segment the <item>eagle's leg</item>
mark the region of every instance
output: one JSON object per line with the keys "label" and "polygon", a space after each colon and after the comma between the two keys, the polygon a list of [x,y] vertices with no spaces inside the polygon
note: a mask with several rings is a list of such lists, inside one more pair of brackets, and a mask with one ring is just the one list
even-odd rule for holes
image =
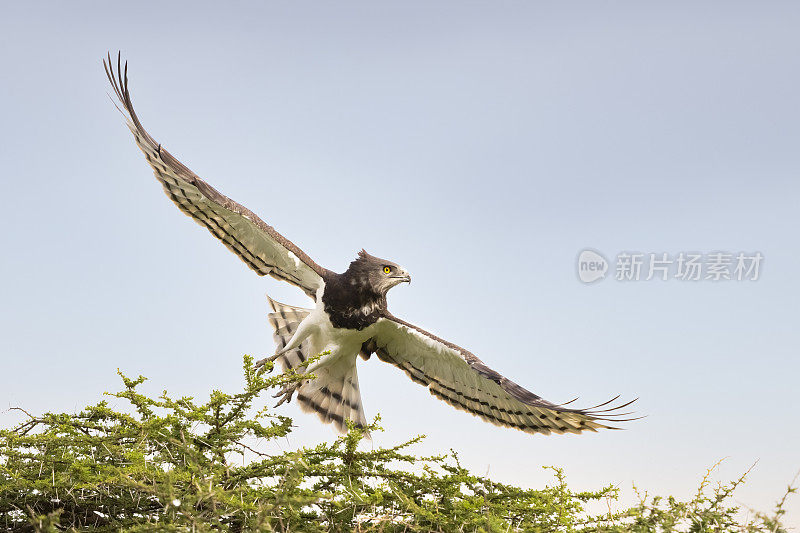
{"label": "eagle's leg", "polygon": [[[306,368],[300,367],[296,369],[299,374],[314,374],[316,371],[316,377],[325,380],[329,379],[329,367],[341,359],[341,354],[336,353],[329,354],[311,364]],[[284,403],[289,403],[293,395],[301,386],[313,378],[309,378],[287,384],[277,393],[272,397],[281,399],[274,407],[277,407]],[[355,364],[355,356],[353,354],[352,363]]]}
{"label": "eagle's leg", "polygon": [[313,363],[307,367],[304,371],[304,373],[312,374],[315,372],[330,366],[330,365],[340,358],[335,354],[328,354]]}
{"label": "eagle's leg", "polygon": [[273,362],[286,353],[298,348],[304,340],[310,336],[314,329],[313,321],[310,320],[311,314],[302,321],[288,343],[280,350],[270,357],[257,361],[254,368],[257,369],[263,366],[268,362]]}

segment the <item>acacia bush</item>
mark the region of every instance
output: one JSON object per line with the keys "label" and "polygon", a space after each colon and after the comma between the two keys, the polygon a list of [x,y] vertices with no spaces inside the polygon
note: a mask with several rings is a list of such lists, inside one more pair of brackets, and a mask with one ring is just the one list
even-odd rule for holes
{"label": "acacia bush", "polygon": [[[355,427],[346,435],[315,447],[267,454],[268,442],[291,433],[292,420],[255,406],[262,394],[300,379],[293,373],[274,375],[254,370],[252,357],[244,356],[244,390],[233,395],[214,390],[203,403],[190,397],[172,398],[166,392],[153,399],[137,390],[146,378],[131,379],[120,373],[125,389],[109,395],[130,404],[126,411],[113,410],[105,400],[76,414],[50,413],[39,416],[30,415],[18,427],[0,430],[0,527],[8,531],[193,531],[383,531],[587,532],[602,531],[714,531],[781,532],[786,497],[796,489],[790,488],[771,514],[755,514],[744,520],[730,496],[744,478],[709,489],[709,471],[694,498],[688,501],[643,495],[636,507],[599,515],[586,513],[587,503],[608,500],[610,509],[619,492],[612,485],[588,492],[575,492],[568,487],[563,470],[551,467],[554,482],[540,489],[522,489],[473,474],[459,464],[457,453],[417,458],[409,450],[424,437],[419,436],[389,448],[366,449],[358,446],[366,434]],[[366,430],[380,431],[378,418]]]}

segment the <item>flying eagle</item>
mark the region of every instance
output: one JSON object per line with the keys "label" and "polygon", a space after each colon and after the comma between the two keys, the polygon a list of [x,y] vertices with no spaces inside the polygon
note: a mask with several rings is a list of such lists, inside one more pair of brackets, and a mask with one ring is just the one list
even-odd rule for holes
{"label": "flying eagle", "polygon": [[[333,424],[341,431],[346,431],[348,422],[358,427],[366,424],[359,388],[356,364],[357,355],[367,359],[374,353],[380,360],[396,366],[438,398],[496,425],[516,428],[528,433],[578,433],[613,428],[605,423],[627,421],[619,410],[632,402],[612,407],[617,397],[592,408],[578,409],[548,402],[491,369],[469,351],[396,317],[388,310],[386,295],[391,288],[412,281],[409,272],[397,263],[373,256],[362,250],[344,273],[339,274],[320,266],[298,247],[248,209],[217,191],[174,157],[147,133],[134,110],[128,86],[127,62],[123,65],[118,54],[115,71],[110,54],[103,64],[129,128],[167,195],[181,211],[205,228],[258,274],[286,281],[298,287],[315,301],[312,309],[294,307],[269,299],[269,318],[277,347],[275,355],[258,363],[278,360],[285,370],[292,369],[317,376],[280,391],[280,403],[291,400],[293,393],[304,411],[317,413],[324,422]],[[329,353],[308,366],[305,362],[311,357],[325,352]]]}

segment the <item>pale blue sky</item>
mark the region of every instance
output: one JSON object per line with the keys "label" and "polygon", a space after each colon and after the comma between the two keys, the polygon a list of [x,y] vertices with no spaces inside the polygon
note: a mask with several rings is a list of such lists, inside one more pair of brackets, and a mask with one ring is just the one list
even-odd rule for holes
{"label": "pale blue sky", "polygon": [[[381,413],[388,432],[375,442],[393,442],[421,432],[429,436],[420,452],[460,449],[465,465],[511,483],[539,486],[548,478],[541,465],[563,465],[576,488],[590,489],[615,481],[629,497],[631,481],[653,492],[689,496],[704,469],[725,456],[721,478],[734,477],[759,460],[738,502],[768,509],[800,466],[798,410],[798,254],[800,142],[800,5],[793,2],[578,2],[567,7],[535,2],[341,3],[230,3],[215,8],[196,3],[8,3],[0,23],[0,92],[3,222],[0,403],[36,411],[77,409],[117,386],[115,368],[150,377],[150,390],[198,395],[239,386],[241,354],[272,354],[265,293],[288,303],[307,304],[299,290],[257,276],[168,202],[106,95],[108,87],[99,61],[106,51],[121,49],[130,63],[131,90],[142,120],[153,135],[192,169],[229,196],[246,205],[328,268],[342,271],[360,247],[408,267],[415,283],[391,291],[392,312],[466,347],[522,385],[557,402],[579,394],[584,405],[618,394],[641,397],[636,410],[649,417],[621,431],[571,437],[535,437],[485,424],[434,399],[399,372],[375,360],[359,365],[366,414]],[[575,278],[575,257],[586,246],[605,252],[760,251],[766,259],[756,283],[604,282],[585,287]],[[330,438],[333,432],[293,406],[283,410],[301,424],[291,446]],[[800,500],[791,501],[791,523],[800,526]]]}

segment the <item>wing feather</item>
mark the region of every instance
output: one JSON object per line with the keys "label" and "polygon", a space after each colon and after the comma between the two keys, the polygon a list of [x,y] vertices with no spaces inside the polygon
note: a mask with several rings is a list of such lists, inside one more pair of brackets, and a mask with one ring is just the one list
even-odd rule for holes
{"label": "wing feather", "polygon": [[387,313],[385,318],[380,319],[376,325],[375,333],[370,341],[380,359],[401,369],[414,381],[428,388],[431,394],[456,407],[497,425],[516,428],[529,433],[578,433],[603,429],[619,429],[606,424],[631,420],[620,418],[627,414],[618,411],[633,402],[601,410],[568,408],[563,405],[554,404],[527,390],[490,368],[470,352]]}
{"label": "wing feather", "polygon": [[123,65],[118,54],[115,72],[110,55],[103,62],[109,80],[118,99],[130,130],[167,195],[179,209],[205,228],[258,274],[284,280],[299,287],[311,297],[316,299],[316,293],[327,271],[312,260],[299,248],[264,222],[250,210],[225,196],[201,179],[173,156],[151,137],[143,127],[133,107],[128,87],[127,62]]}

